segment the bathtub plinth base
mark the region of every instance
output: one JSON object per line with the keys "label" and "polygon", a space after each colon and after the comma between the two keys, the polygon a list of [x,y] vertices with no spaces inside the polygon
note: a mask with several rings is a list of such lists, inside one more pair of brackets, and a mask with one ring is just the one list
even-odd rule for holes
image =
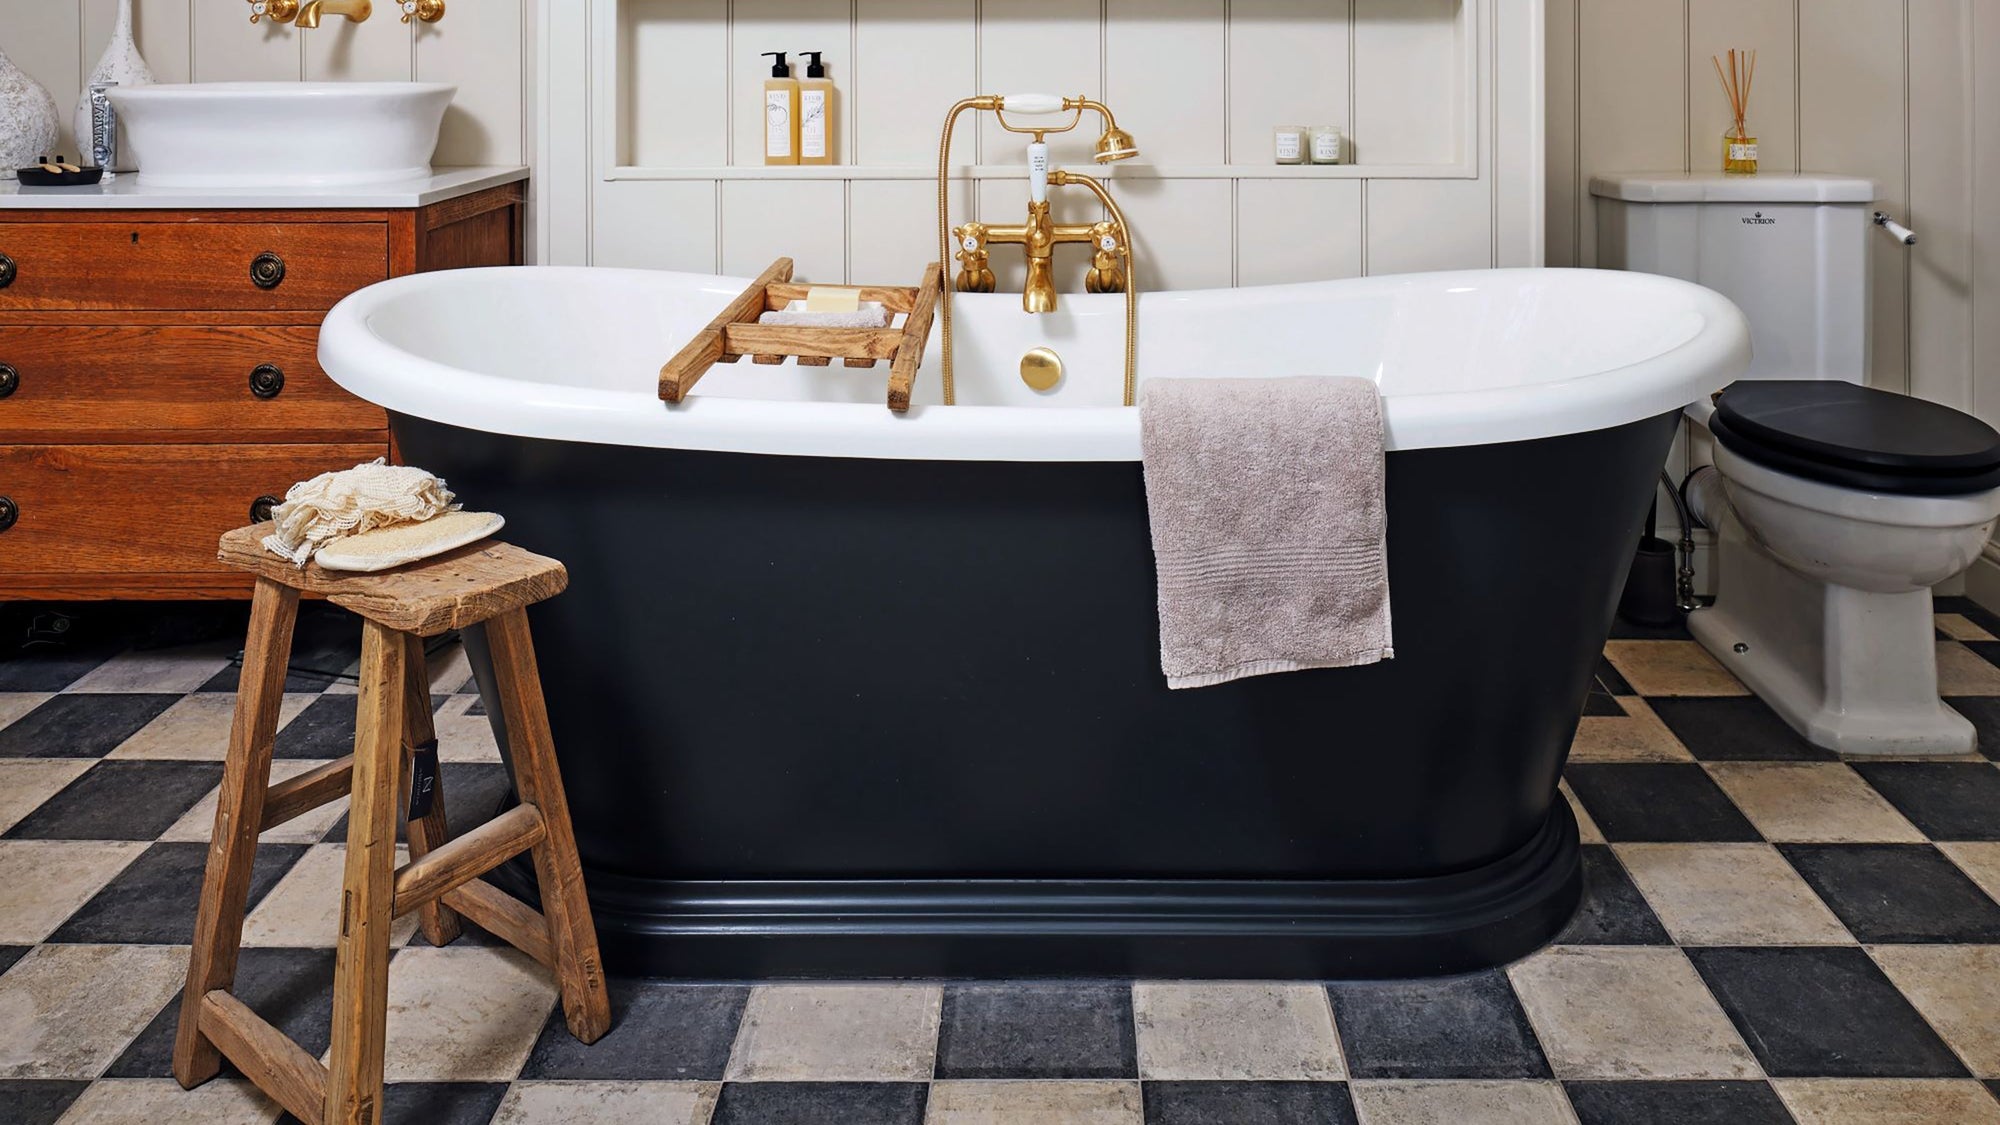
{"label": "bathtub plinth base", "polygon": [[1378,881],[1174,880],[955,880],[659,882],[586,872],[606,967],[619,974],[716,979],[1108,976],[1183,979],[1290,979],[1412,977],[1473,971],[1515,960],[1552,940],[1569,923],[1581,896],[1579,833],[1566,801],[1557,800],[1543,829],[1521,850],[1489,866],[1445,876]]}

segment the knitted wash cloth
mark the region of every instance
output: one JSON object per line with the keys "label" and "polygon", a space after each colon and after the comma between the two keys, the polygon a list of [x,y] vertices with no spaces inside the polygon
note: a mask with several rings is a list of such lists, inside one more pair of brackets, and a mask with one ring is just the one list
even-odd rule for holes
{"label": "knitted wash cloth", "polygon": [[261,543],[302,570],[315,553],[330,540],[403,523],[420,522],[459,507],[443,480],[418,468],[386,465],[384,458],[346,470],[328,472],[290,487],[283,502],[273,509],[273,531]]}

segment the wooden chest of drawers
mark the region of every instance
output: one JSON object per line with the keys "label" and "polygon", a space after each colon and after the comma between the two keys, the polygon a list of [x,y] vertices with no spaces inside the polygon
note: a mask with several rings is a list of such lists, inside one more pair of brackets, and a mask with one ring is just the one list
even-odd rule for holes
{"label": "wooden chest of drawers", "polygon": [[0,599],[230,598],[248,595],[248,577],[215,564],[215,543],[223,532],[256,519],[296,480],[393,453],[385,413],[333,385],[315,362],[319,324],[327,309],[351,292],[382,279],[424,270],[521,263],[525,185],[513,184],[407,210],[0,211]]}

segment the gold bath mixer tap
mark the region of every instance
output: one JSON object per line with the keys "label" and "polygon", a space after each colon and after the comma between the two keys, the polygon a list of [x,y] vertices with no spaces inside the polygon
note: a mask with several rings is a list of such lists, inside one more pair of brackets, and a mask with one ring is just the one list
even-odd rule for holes
{"label": "gold bath mixer tap", "polygon": [[[303,30],[318,28],[324,15],[342,16],[354,23],[365,22],[373,13],[373,0],[287,0],[250,0],[251,8],[250,22],[255,24],[265,19],[278,23],[294,23]],[[445,14],[446,0],[393,0],[401,15],[401,22],[407,24],[416,19],[430,24],[439,21]]]}
{"label": "gold bath mixer tap", "polygon": [[[994,292],[998,282],[989,262],[991,245],[1021,245],[1026,259],[1027,277],[1023,289],[1023,309],[1030,313],[1053,313],[1059,305],[1053,263],[1055,246],[1076,243],[1091,247],[1091,265],[1084,278],[1087,293],[1126,293],[1125,405],[1134,405],[1136,390],[1136,287],[1132,277],[1132,245],[1126,217],[1102,181],[1086,174],[1049,168],[1045,135],[1074,130],[1087,110],[1101,114],[1106,129],[1095,145],[1094,161],[1106,164],[1138,155],[1132,136],[1119,127],[1108,107],[1083,95],[1073,98],[1044,95],[990,95],[961,100],[948,114],[941,139],[938,168],[940,269],[955,255],[960,269],[940,298],[942,381],[946,405],[955,402],[951,292]],[[1018,225],[995,225],[974,221],[951,227],[947,216],[949,152],[957,116],[969,109],[994,113],[1005,130],[1033,136],[1029,148],[1030,199],[1026,221]],[[1058,224],[1052,220],[1047,188],[1072,186],[1087,189],[1111,216],[1089,224]],[[1016,126],[1006,114],[1024,115],[1070,114],[1068,123],[1054,126]]]}

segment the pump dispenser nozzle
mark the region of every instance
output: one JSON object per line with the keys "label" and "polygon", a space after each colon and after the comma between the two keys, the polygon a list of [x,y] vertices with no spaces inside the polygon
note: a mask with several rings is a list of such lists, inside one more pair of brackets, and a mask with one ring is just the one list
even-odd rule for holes
{"label": "pump dispenser nozzle", "polygon": [[810,59],[806,71],[806,78],[824,78],[826,73],[822,58],[823,51],[800,51],[801,56]]}
{"label": "pump dispenser nozzle", "polygon": [[772,67],[771,78],[790,78],[790,69],[788,65],[786,52],[766,52],[762,54],[766,57],[773,57],[775,61]]}

